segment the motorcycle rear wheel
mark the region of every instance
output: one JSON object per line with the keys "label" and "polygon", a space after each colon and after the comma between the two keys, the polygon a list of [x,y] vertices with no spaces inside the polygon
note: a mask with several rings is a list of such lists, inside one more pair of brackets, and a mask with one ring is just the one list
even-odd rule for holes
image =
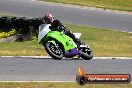
{"label": "motorcycle rear wheel", "polygon": [[86,60],[91,60],[93,58],[93,54],[91,49],[89,48],[88,50],[90,51],[86,51],[82,50],[81,57],[82,58]]}

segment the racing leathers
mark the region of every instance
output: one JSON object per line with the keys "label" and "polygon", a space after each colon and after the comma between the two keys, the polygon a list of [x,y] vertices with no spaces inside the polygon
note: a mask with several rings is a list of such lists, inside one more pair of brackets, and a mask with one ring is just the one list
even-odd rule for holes
{"label": "racing leathers", "polygon": [[62,32],[63,30],[63,33],[69,36],[69,37],[73,39],[73,41],[78,45],[76,46],[80,46],[81,45],[81,41],[75,37],[75,35],[69,30],[64,27],[60,21],[56,19],[56,20],[53,21],[50,27],[51,30],[54,31],[58,31]]}

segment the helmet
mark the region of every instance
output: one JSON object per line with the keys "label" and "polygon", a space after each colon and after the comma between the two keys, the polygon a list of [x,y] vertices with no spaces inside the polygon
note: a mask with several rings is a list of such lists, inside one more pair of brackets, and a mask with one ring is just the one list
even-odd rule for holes
{"label": "helmet", "polygon": [[49,24],[51,24],[53,22],[54,18],[55,17],[51,14],[49,13],[45,15],[43,19],[44,21],[44,23]]}

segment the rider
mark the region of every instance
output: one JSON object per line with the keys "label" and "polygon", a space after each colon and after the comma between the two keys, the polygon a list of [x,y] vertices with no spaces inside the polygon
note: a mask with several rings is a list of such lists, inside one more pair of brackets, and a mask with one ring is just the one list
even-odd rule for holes
{"label": "rider", "polygon": [[80,46],[82,44],[80,40],[76,38],[74,34],[72,33],[71,32],[71,31],[66,29],[58,19],[54,19],[54,17],[51,13],[47,13],[49,14],[46,14],[43,18],[44,23],[47,24],[51,24],[50,29],[54,31],[61,31],[59,32],[63,31],[64,33],[65,34],[72,38],[73,40],[77,45],[78,46]]}

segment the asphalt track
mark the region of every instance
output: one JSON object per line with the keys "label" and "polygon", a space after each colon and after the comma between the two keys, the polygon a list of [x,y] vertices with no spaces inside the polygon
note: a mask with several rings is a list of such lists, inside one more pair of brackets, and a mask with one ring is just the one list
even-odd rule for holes
{"label": "asphalt track", "polygon": [[0,81],[75,81],[76,74],[77,72],[77,68],[80,66],[84,68],[88,74],[93,73],[102,74],[107,74],[111,73],[116,74],[128,74],[132,75],[132,60],[130,59],[94,59],[89,61],[83,60],[64,59],[60,60],[56,60],[45,58],[40,58],[42,59],[36,58],[21,58],[15,57],[17,58],[0,58]]}
{"label": "asphalt track", "polygon": [[80,8],[73,6],[61,5],[57,4],[43,3],[36,2],[29,0],[0,0],[0,13],[9,14],[11,14],[17,16],[34,17],[40,17],[44,15],[45,13],[50,12],[54,14],[56,18],[60,19],[62,22],[71,23],[82,25],[93,26],[102,28],[106,28],[115,29],[123,31],[132,32],[132,14],[122,14],[115,12],[93,9],[85,8]]}

